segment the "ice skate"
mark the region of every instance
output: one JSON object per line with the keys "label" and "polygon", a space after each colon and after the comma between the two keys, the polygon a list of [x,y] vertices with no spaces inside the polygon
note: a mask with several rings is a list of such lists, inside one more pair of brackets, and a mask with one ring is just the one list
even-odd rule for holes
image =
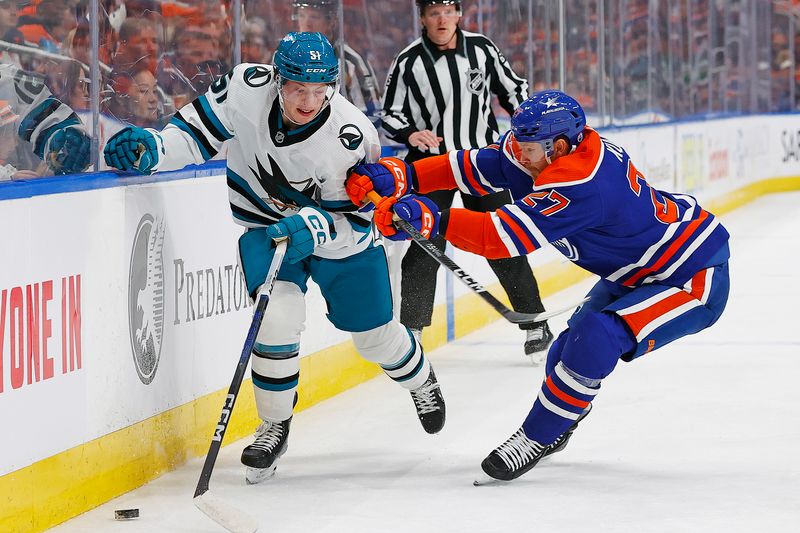
{"label": "ice skate", "polygon": [[445,421],[445,403],[439,384],[432,368],[431,368],[429,377],[422,386],[410,391],[420,421],[425,431],[430,434],[434,434],[438,432],[443,428]]}
{"label": "ice skate", "polygon": [[558,437],[555,442],[550,445],[546,451],[545,456],[546,457],[563,450],[567,445],[573,433],[577,428],[579,423],[589,414],[592,408],[591,402],[584,411],[568,430]]}
{"label": "ice skate", "polygon": [[291,418],[281,422],[262,421],[255,434],[255,441],[242,451],[241,461],[246,467],[246,480],[248,484],[257,484],[273,476],[275,472],[277,459],[285,453],[288,447],[287,442]]}
{"label": "ice skate", "polygon": [[[490,453],[481,464],[483,471],[493,480],[510,481],[519,477],[534,467],[543,458],[563,450],[580,422],[591,412],[591,403],[571,426],[551,444],[544,445],[527,437],[522,427],[504,443]],[[481,485],[486,483],[477,481],[474,485]]]}
{"label": "ice skate", "polygon": [[554,337],[548,326],[547,322],[541,322],[533,329],[526,330],[526,340],[524,346],[525,354],[529,356],[533,365],[538,366],[544,361],[546,354],[545,350],[548,348]]}
{"label": "ice skate", "polygon": [[528,438],[520,427],[509,439],[494,450],[481,462],[481,467],[486,474],[495,480],[508,481],[515,479],[531,469],[545,456],[548,446]]}

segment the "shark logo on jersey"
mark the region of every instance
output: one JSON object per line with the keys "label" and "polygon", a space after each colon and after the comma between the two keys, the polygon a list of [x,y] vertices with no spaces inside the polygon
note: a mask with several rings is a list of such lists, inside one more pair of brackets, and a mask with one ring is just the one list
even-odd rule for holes
{"label": "shark logo on jersey", "polygon": [[267,154],[272,174],[263,166],[260,160],[256,157],[257,170],[250,167],[250,170],[270,197],[271,202],[281,211],[313,205],[318,205],[313,200],[318,190],[317,186],[310,178],[302,180],[295,184],[304,187],[302,191],[292,186],[280,167],[271,155]]}
{"label": "shark logo on jersey", "polygon": [[254,66],[246,69],[243,76],[245,83],[249,86],[254,88],[261,87],[269,83],[272,77],[271,71],[264,67],[260,66]]}
{"label": "shark logo on jersey", "polygon": [[471,93],[476,94],[481,94],[484,88],[485,80],[485,76],[484,72],[480,69],[476,68],[477,69],[468,69],[466,73],[468,80],[467,84],[467,88]]}
{"label": "shark logo on jersey", "polygon": [[165,234],[165,223],[163,219],[157,219],[146,213],[140,220],[133,241],[129,278],[128,303],[129,332],[135,368],[141,382],[147,386],[153,381],[159,362],[164,330],[164,281],[163,250]]}
{"label": "shark logo on jersey", "polygon": [[566,238],[563,238],[558,240],[550,243],[555,247],[567,258],[572,261],[577,261],[580,257],[578,251]]}
{"label": "shark logo on jersey", "polygon": [[363,134],[357,126],[353,124],[345,124],[340,130],[338,138],[345,148],[352,151],[356,150],[361,144],[363,140]]}

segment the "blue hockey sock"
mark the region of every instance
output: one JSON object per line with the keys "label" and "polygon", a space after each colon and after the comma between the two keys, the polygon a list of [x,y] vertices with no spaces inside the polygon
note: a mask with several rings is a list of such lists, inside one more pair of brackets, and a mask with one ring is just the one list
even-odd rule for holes
{"label": "blue hockey sock", "polygon": [[553,371],[545,380],[533,406],[522,426],[525,433],[529,438],[545,445],[552,443],[573,424],[588,406],[600,388],[600,380],[592,380],[578,376],[568,369],[562,363],[558,363]]}
{"label": "blue hockey sock", "polygon": [[551,349],[551,355],[548,359],[548,375],[530,412],[522,426],[528,437],[542,444],[551,444],[573,424],[599,391],[601,380],[611,373],[622,355],[636,348],[635,339],[619,317],[612,313],[586,313],[569,331],[566,336],[562,334]]}

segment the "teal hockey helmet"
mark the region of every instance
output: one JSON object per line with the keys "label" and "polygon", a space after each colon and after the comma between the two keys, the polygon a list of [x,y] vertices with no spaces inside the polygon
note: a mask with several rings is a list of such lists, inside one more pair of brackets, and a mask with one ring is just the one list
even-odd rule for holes
{"label": "teal hockey helmet", "polygon": [[275,68],[282,81],[294,81],[304,83],[314,83],[337,84],[339,79],[339,61],[330,42],[322,33],[296,32],[290,32],[280,42],[276,51],[274,59]]}

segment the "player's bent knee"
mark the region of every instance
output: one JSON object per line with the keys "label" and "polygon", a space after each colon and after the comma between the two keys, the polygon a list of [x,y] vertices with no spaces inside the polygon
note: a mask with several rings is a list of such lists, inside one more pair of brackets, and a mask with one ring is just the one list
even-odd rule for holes
{"label": "player's bent knee", "polygon": [[569,329],[561,354],[561,362],[567,367],[579,375],[589,379],[602,379],[611,373],[622,355],[636,349],[635,339],[623,321],[615,313],[601,312],[592,312],[585,315],[579,322]]}
{"label": "player's bent knee", "polygon": [[545,367],[545,375],[550,375],[553,371],[556,365],[561,361],[562,353],[569,331],[569,328],[561,332],[561,333],[551,345],[548,351]]}
{"label": "player's bent knee", "polygon": [[398,353],[404,353],[409,351],[412,343],[408,330],[395,319],[386,324],[364,332],[353,332],[352,337],[355,345],[361,356],[372,362],[385,364],[396,359]]}
{"label": "player's bent knee", "polygon": [[278,280],[275,284],[260,328],[257,337],[257,343],[262,345],[277,346],[295,344],[299,343],[301,333],[304,329],[306,317],[304,297],[302,291],[296,284]]}

